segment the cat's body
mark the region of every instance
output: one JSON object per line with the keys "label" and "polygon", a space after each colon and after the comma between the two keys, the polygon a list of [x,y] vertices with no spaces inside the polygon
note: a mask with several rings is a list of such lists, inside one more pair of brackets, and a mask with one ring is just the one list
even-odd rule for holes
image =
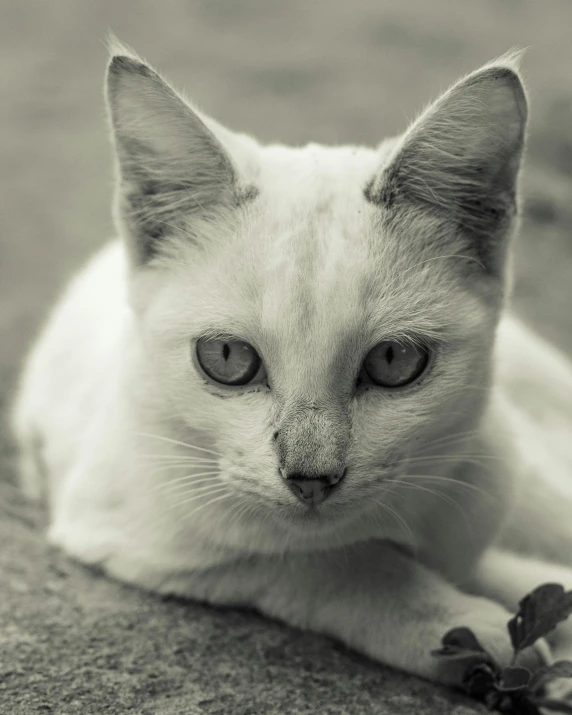
{"label": "cat's body", "polygon": [[[76,277],[30,356],[14,413],[14,426],[22,448],[22,480],[30,496],[47,495],[51,510],[50,539],[84,562],[103,566],[112,575],[153,589],[226,604],[247,604],[293,624],[331,634],[382,661],[448,683],[460,676],[429,655],[447,629],[469,625],[501,661],[510,657],[505,609],[542,580],[572,582],[572,569],[532,561],[489,547],[493,542],[572,566],[572,441],[572,368],[565,358],[507,313],[500,322],[496,347],[493,338],[504,301],[504,266],[525,118],[524,97],[510,61],[488,67],[461,83],[402,138],[375,149],[262,147],[191,112],[146,65],[127,56],[115,56],[110,69],[110,101],[122,176],[121,213],[125,241],[110,244]],[[423,371],[408,382],[381,387],[362,375],[361,361],[381,343],[389,346],[373,366],[391,375],[395,343],[428,345],[408,350]],[[200,344],[223,342],[230,364],[257,353],[264,359],[250,382],[233,385],[215,380],[201,361]],[[478,112],[493,112],[501,137],[497,146],[483,133],[492,118]],[[461,139],[469,156],[454,157],[446,142]],[[465,176],[462,167],[478,157],[482,168]],[[441,209],[449,199],[456,216],[453,226]],[[569,636],[564,628],[556,640],[566,649]],[[447,106],[454,95],[461,112]],[[215,354],[214,370],[226,367]],[[447,138],[439,133],[446,116]]]}

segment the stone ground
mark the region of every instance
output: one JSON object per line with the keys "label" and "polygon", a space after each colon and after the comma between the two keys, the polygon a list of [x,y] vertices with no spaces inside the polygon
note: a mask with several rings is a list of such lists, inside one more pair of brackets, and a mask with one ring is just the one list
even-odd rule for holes
{"label": "stone ground", "polygon": [[[529,47],[524,65],[533,109],[525,182],[525,218],[516,260],[515,306],[540,330],[572,355],[572,312],[569,307],[572,278],[572,5],[566,0],[495,0],[414,2],[305,0],[176,0],[129,2],[62,0],[47,2],[3,0],[0,19],[0,402],[8,404],[21,356],[68,274],[113,232],[109,210],[112,176],[101,89],[106,53],[103,40],[109,28],[153,62],[219,120],[268,140],[373,143],[402,129],[407,120],[456,77],[514,46]],[[235,715],[284,713],[384,715],[470,713],[478,710],[462,698],[369,662],[320,637],[296,632],[247,613],[160,599],[114,583],[75,564],[44,546],[42,510],[23,502],[14,488],[13,449],[5,429],[0,433],[0,714],[12,715],[51,713],[64,715],[221,713]]]}

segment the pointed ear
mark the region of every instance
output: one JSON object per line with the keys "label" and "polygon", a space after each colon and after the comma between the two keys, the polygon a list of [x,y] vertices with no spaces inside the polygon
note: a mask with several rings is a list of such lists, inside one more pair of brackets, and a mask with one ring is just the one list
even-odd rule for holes
{"label": "pointed ear", "polygon": [[115,55],[110,60],[107,77],[107,97],[119,170],[118,213],[136,262],[143,263],[158,252],[162,238],[190,216],[213,217],[219,210],[237,205],[239,192],[235,166],[220,142],[203,120],[159,75],[140,59],[128,53]]}
{"label": "pointed ear", "polygon": [[464,235],[488,271],[501,271],[505,250],[503,238],[507,233],[516,209],[516,183],[523,150],[527,112],[527,102],[517,70],[518,57],[507,56],[486,66],[457,83],[419,117],[407,131],[388,164],[371,182],[365,191],[368,200],[396,213],[413,203],[440,219],[449,219],[458,231]]}

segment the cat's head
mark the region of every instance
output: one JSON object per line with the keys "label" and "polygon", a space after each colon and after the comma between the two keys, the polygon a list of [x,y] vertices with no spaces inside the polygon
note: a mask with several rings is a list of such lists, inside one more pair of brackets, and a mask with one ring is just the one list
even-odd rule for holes
{"label": "cat's head", "polygon": [[247,499],[264,521],[292,534],[347,525],[384,498],[386,485],[408,466],[406,460],[424,453],[445,438],[472,428],[482,412],[489,384],[494,333],[506,290],[507,246],[516,211],[516,183],[523,147],[527,108],[514,57],[503,57],[461,80],[419,116],[403,135],[377,147],[261,146],[248,136],[232,133],[191,107],[147,63],[122,50],[111,59],[108,75],[108,98],[118,163],[118,218],[131,258],[131,295],[148,363],[147,379],[161,416],[172,419],[180,440],[190,435],[219,454],[220,478],[235,497],[219,503],[230,510]]}

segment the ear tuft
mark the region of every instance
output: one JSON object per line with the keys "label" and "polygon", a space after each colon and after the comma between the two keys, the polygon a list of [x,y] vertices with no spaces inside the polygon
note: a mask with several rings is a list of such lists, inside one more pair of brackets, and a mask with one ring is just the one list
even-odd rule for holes
{"label": "ear tuft", "polygon": [[147,64],[134,49],[122,41],[109,29],[105,42],[110,60],[115,56],[125,56],[137,60],[143,64]]}
{"label": "ear tuft", "polygon": [[526,52],[526,48],[513,47],[509,50],[498,57],[490,61],[477,70],[475,74],[484,71],[488,68],[503,68],[511,70],[517,77],[520,73],[520,70],[523,59]]}

